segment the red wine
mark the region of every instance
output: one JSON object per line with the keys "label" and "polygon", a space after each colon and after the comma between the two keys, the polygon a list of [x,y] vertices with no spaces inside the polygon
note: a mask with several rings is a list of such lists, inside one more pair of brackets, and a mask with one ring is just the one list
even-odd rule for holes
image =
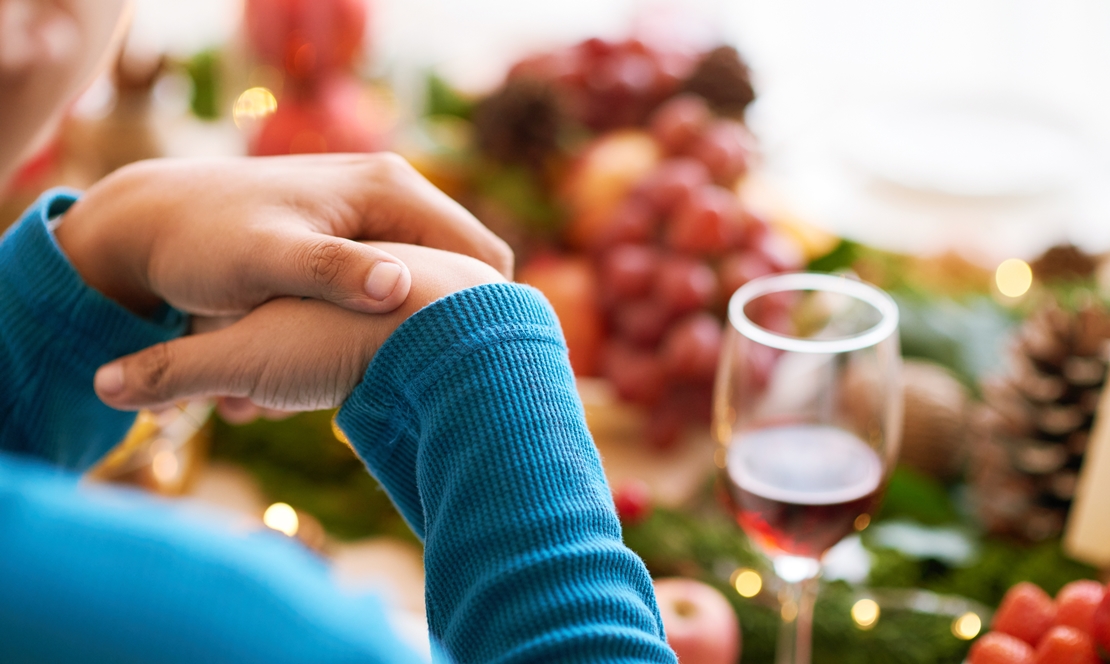
{"label": "red wine", "polygon": [[870,513],[879,501],[882,488],[883,471],[881,459],[872,448],[851,433],[834,427],[811,425],[788,425],[740,433],[728,450],[726,476],[731,505],[737,521],[750,538],[771,555],[782,554],[817,558],[855,529],[859,517]]}

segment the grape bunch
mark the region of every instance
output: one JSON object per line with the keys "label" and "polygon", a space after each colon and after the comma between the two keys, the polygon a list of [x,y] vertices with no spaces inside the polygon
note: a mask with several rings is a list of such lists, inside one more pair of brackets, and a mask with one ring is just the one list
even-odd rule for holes
{"label": "grape bunch", "polygon": [[622,126],[639,126],[654,108],[677,91],[697,63],[691,54],[658,50],[637,39],[616,42],[593,38],[572,46],[530,57],[519,62],[509,72],[508,80],[533,79],[552,83],[566,106],[566,113],[592,130],[600,131]]}
{"label": "grape bunch", "polygon": [[[631,188],[602,225],[585,236],[598,272],[599,296],[607,331],[600,369],[623,399],[644,406],[650,413],[650,441],[659,448],[671,445],[688,424],[708,421],[711,391],[722,340],[722,321],[728,297],[740,286],[762,275],[798,269],[801,265],[801,253],[792,242],[774,233],[763,219],[746,209],[732,187],[747,171],[753,152],[753,140],[742,123],[714,115],[702,97],[681,94],[662,105],[649,117],[648,128],[663,158]],[[761,324],[774,329],[787,312],[772,299],[763,298],[768,304],[750,314]]]}

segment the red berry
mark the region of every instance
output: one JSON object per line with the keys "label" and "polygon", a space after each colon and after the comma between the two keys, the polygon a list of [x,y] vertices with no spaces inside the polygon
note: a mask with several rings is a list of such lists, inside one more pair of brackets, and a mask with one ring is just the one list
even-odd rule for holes
{"label": "red berry", "polygon": [[654,346],[662,337],[673,318],[673,309],[669,304],[658,299],[649,298],[618,303],[613,309],[612,318],[613,327],[619,337],[642,346]]}
{"label": "red berry", "polygon": [[611,344],[606,348],[603,361],[603,373],[612,383],[617,392],[622,399],[650,407],[658,403],[665,390],[665,376],[661,362],[653,353],[637,349],[629,345],[617,342]]}
{"label": "red berry", "polygon": [[740,176],[747,172],[753,140],[741,123],[731,120],[717,120],[708,127],[690,149],[690,154],[704,163],[709,169],[715,180],[725,186],[732,186]]}
{"label": "red berry", "polygon": [[668,331],[661,344],[661,353],[665,370],[670,377],[695,381],[711,381],[716,371],[722,336],[721,323],[713,316],[705,311],[694,314],[679,322]]}
{"label": "red berry", "polygon": [[651,290],[659,264],[658,250],[650,246],[635,244],[623,244],[615,247],[606,253],[602,260],[601,275],[602,284],[609,295],[619,298],[635,298],[647,295]]}
{"label": "red berry", "polygon": [[650,487],[641,479],[630,479],[620,483],[613,492],[614,504],[620,521],[625,524],[633,524],[641,521],[650,516],[652,509],[651,492]]}
{"label": "red berry", "polygon": [[1044,636],[1036,649],[1034,664],[1100,664],[1093,642],[1087,633],[1069,626],[1054,626]]}
{"label": "red berry", "polygon": [[728,298],[739,288],[753,279],[773,273],[774,268],[761,253],[753,251],[744,251],[727,255],[722,261],[719,267],[719,276],[723,294]]}
{"label": "red berry", "polygon": [[651,133],[667,152],[674,154],[683,152],[699,138],[711,121],[712,114],[706,101],[700,96],[687,94],[676,97],[661,106],[650,118],[649,123]]}
{"label": "red berry", "polygon": [[662,261],[656,280],[655,292],[660,301],[666,304],[672,312],[683,313],[708,306],[716,297],[718,286],[716,273],[704,263],[681,256],[672,256]]}
{"label": "red berry", "polygon": [[1108,653],[1110,653],[1110,585],[1104,590],[1104,596],[1096,609],[1092,617],[1092,621],[1091,634],[1095,641]]}
{"label": "red berry", "polygon": [[641,197],[631,196],[624,200],[608,220],[592,238],[587,239],[587,244],[592,248],[602,248],[622,243],[641,243],[651,240],[658,224],[658,217],[652,205]]}
{"label": "red berry", "polygon": [[1034,650],[1026,643],[1009,635],[997,632],[991,632],[979,638],[971,648],[968,655],[968,664],[1033,664]]}
{"label": "red berry", "polygon": [[663,162],[638,185],[637,189],[645,199],[651,203],[660,214],[668,215],[688,200],[694,191],[711,183],[709,171],[702,162],[689,158],[673,158]]}
{"label": "red berry", "polygon": [[1012,587],[1005,595],[992,621],[992,629],[1018,638],[1031,645],[1036,645],[1052,624],[1056,615],[1056,606],[1052,599],[1040,587],[1028,582],[1022,582]]}
{"label": "red berry", "polygon": [[1104,595],[1104,590],[1101,584],[1092,580],[1077,580],[1066,585],[1057,593],[1056,600],[1057,611],[1055,624],[1074,627],[1086,633],[1091,633],[1093,616]]}
{"label": "red berry", "polygon": [[734,246],[743,235],[745,221],[744,212],[736,195],[727,189],[714,185],[708,185],[695,190],[683,205],[679,207],[673,216],[667,230],[666,239],[668,245],[679,251],[707,255],[717,255]]}

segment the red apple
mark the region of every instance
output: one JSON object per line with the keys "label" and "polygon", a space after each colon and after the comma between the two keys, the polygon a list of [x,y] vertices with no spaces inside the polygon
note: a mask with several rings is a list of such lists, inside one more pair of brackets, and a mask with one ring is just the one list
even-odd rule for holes
{"label": "red apple", "polygon": [[734,664],[739,660],[741,649],[741,636],[739,622],[731,605],[721,593],[712,587],[695,580],[683,578],[656,579],[654,586],[668,642],[680,661],[686,664]]}
{"label": "red apple", "polygon": [[577,375],[594,375],[597,371],[603,333],[601,314],[597,298],[598,289],[597,278],[591,263],[583,257],[565,257],[549,254],[532,260],[518,271],[517,280],[539,289],[550,302],[560,321],[568,347],[571,366]]}
{"label": "red apple", "polygon": [[342,77],[333,77],[314,88],[312,96],[283,95],[275,112],[264,120],[259,132],[251,141],[249,152],[255,156],[334,152],[369,152],[384,149],[388,143],[390,124],[387,111],[381,101],[355,82]]}
{"label": "red apple", "polygon": [[568,232],[568,240],[577,247],[594,246],[620,204],[634,185],[655,168],[659,160],[659,149],[654,139],[643,131],[626,130],[604,134],[588,146],[572,168],[561,188],[562,198],[571,212],[572,220]]}
{"label": "red apple", "polygon": [[367,7],[364,0],[247,0],[245,7],[245,22],[247,34],[252,46],[261,59],[273,65],[284,68],[287,74],[297,79],[316,78],[324,74],[349,67],[361,47],[367,20]]}

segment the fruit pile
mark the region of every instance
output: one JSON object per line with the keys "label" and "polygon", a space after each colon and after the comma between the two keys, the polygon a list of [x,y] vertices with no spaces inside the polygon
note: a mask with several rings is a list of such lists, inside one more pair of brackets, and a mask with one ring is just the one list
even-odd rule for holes
{"label": "fruit pile", "polygon": [[[569,245],[587,255],[596,273],[602,342],[597,352],[584,352],[597,363],[579,363],[582,374],[596,372],[610,380],[622,399],[646,407],[650,413],[649,438],[654,445],[668,447],[688,424],[708,421],[711,387],[721,343],[721,324],[728,297],[748,280],[768,274],[801,268],[801,254],[791,242],[771,231],[766,221],[745,208],[735,190],[738,181],[748,172],[755,143],[741,122],[715,115],[702,97],[686,93],[670,99],[649,116],[647,130],[626,130],[605,134],[588,147],[565,184],[563,196],[572,218],[565,234]],[[784,312],[767,309],[758,322],[771,327]],[[580,322],[563,318],[565,327],[576,328]]]}
{"label": "fruit pile", "polygon": [[1094,581],[1080,580],[1068,584],[1061,589],[1054,600],[1035,584],[1021,583],[1010,589],[1004,597],[991,625],[992,631],[978,639],[971,649],[968,658],[969,664],[1100,664],[1099,647],[1104,657],[1110,654],[1110,589]]}

